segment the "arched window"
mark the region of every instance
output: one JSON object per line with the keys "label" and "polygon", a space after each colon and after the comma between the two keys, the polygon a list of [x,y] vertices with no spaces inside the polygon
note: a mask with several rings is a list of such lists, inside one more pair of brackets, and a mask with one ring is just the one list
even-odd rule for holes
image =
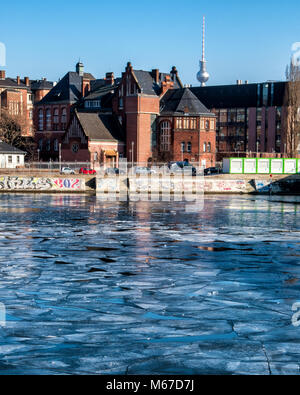
{"label": "arched window", "polygon": [[162,152],[166,152],[170,151],[171,139],[171,127],[169,122],[167,121],[163,122],[162,122],[160,126],[160,148]]}
{"label": "arched window", "polygon": [[39,131],[43,131],[44,127],[44,114],[43,109],[40,109],[38,113],[39,120],[38,121],[38,127]]}
{"label": "arched window", "polygon": [[67,112],[66,108],[64,108],[62,109],[61,122],[61,126],[62,130],[65,130],[66,129],[67,117]]}
{"label": "arched window", "polygon": [[185,142],[182,142],[181,145],[181,152],[184,153],[185,151]]}
{"label": "arched window", "polygon": [[210,154],[211,150],[211,145],[210,141],[207,145],[207,150]]}
{"label": "arched window", "polygon": [[46,130],[51,130],[51,111],[52,110],[48,109],[46,111]]}
{"label": "arched window", "polygon": [[59,110],[60,109],[56,108],[54,110],[53,116],[54,114],[53,121],[53,130],[58,130],[59,128]]}
{"label": "arched window", "polygon": [[41,151],[43,150],[43,139],[40,139],[38,144],[40,152]]}
{"label": "arched window", "polygon": [[211,121],[207,120],[205,122],[205,128],[206,130],[210,130],[210,122]]}
{"label": "arched window", "polygon": [[207,146],[206,141],[203,145],[203,152],[205,153],[207,150]]}
{"label": "arched window", "polygon": [[187,147],[187,152],[190,153],[192,152],[192,143],[190,142],[188,142]]}

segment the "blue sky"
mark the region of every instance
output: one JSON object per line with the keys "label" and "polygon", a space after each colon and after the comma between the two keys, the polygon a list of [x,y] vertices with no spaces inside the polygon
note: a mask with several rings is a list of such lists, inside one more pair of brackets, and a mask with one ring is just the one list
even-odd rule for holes
{"label": "blue sky", "polygon": [[214,1],[184,0],[113,0],[57,1],[16,0],[3,2],[1,6],[0,41],[5,43],[7,51],[7,74],[12,77],[29,75],[31,79],[45,77],[51,80],[56,80],[74,67],[80,57],[86,69],[98,78],[102,78],[107,71],[113,71],[119,76],[130,59],[135,69],[147,69],[158,68],[165,72],[170,71],[172,65],[176,65],[183,82],[197,85],[196,77],[201,51],[202,15],[206,16],[207,29],[206,34],[206,56],[211,77],[208,85],[235,83],[237,79],[253,82],[268,80],[283,80],[285,69],[291,55],[291,47],[294,42],[300,42],[300,0],[266,0],[246,2],[241,0]]}

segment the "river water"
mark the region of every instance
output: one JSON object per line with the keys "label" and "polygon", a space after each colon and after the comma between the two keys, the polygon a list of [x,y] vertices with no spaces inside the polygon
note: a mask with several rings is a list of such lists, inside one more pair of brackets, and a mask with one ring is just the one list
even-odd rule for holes
{"label": "river water", "polygon": [[300,300],[300,199],[296,197],[208,196],[205,200],[204,210],[197,213],[186,213],[184,203],[141,202],[131,203],[105,203],[92,196],[34,195],[1,195],[0,200],[0,302],[6,308],[6,326],[0,326],[0,374],[300,374],[300,328],[292,324],[293,305]]}

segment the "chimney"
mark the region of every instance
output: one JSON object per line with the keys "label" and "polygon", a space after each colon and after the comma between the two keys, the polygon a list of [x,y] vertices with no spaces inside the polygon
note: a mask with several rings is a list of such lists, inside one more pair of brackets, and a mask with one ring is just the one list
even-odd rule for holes
{"label": "chimney", "polygon": [[237,80],[237,85],[242,85],[242,80]]}
{"label": "chimney", "polygon": [[0,70],[0,80],[4,80],[6,77],[6,75],[5,70]]}
{"label": "chimney", "polygon": [[173,66],[171,72],[170,71],[171,77],[171,78],[174,82],[175,80],[175,78],[178,77],[178,72],[175,66]]}
{"label": "chimney", "polygon": [[114,77],[114,73],[112,72],[108,72],[110,73],[106,73],[105,84],[108,85],[114,85],[115,81]]}
{"label": "chimney", "polygon": [[132,71],[133,69],[131,62],[128,62],[127,64],[126,71]]}
{"label": "chimney", "polygon": [[24,81],[26,86],[29,86],[30,85],[29,81],[29,77],[24,77]]}
{"label": "chimney", "polygon": [[245,84],[248,85],[249,83],[248,79],[247,81],[246,79]]}
{"label": "chimney", "polygon": [[76,73],[80,75],[79,76],[83,77],[84,75],[84,67],[83,63],[79,62],[76,65]]}
{"label": "chimney", "polygon": [[17,84],[20,85],[20,76],[17,76]]}
{"label": "chimney", "polygon": [[159,69],[153,69],[151,73],[152,76],[155,81],[156,84],[160,83],[159,82]]}

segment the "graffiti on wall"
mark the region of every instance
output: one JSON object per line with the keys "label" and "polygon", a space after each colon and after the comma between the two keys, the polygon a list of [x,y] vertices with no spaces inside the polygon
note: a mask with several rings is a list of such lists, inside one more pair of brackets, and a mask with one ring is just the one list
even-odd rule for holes
{"label": "graffiti on wall", "polygon": [[21,177],[15,176],[13,177],[9,176],[0,177],[0,191],[3,190],[11,191],[18,190],[34,190],[46,191],[57,190],[81,190],[81,179],[65,178],[60,178],[38,177]]}

